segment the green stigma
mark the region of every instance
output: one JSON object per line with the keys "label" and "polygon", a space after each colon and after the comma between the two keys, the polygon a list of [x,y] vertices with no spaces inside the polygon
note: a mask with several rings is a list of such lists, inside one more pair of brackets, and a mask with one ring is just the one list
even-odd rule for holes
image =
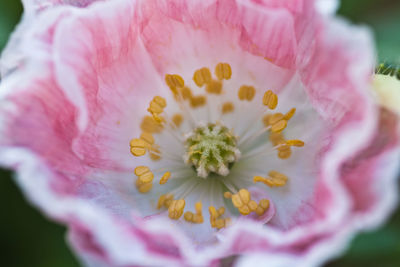
{"label": "green stigma", "polygon": [[185,143],[186,148],[185,161],[188,164],[194,166],[199,177],[206,178],[211,173],[215,173],[219,175],[225,176],[229,174],[229,166],[236,162],[240,156],[240,152],[237,147],[237,142],[236,138],[228,128],[219,124],[209,124],[207,125],[198,127],[192,132],[188,134]]}

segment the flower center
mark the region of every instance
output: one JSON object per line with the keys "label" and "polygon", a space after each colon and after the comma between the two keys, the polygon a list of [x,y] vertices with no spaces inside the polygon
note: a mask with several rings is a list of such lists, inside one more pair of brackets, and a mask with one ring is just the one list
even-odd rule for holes
{"label": "flower center", "polygon": [[[206,66],[195,71],[192,78],[194,84],[188,86],[179,74],[166,74],[165,81],[172,93],[172,107],[167,110],[167,101],[164,97],[156,96],[151,100],[147,110],[150,114],[144,117],[140,126],[142,132],[139,138],[132,139],[130,143],[130,151],[136,158],[148,154],[150,159],[155,162],[153,166],[137,166],[134,171],[137,178],[135,184],[138,191],[144,194],[149,193],[159,200],[153,199],[149,202],[156,204],[155,208],[159,210],[167,210],[170,219],[179,220],[182,216],[187,223],[200,224],[204,222],[203,209],[203,200],[208,207],[210,225],[214,228],[220,229],[230,224],[229,214],[237,216],[238,212],[244,216],[251,215],[261,217],[270,209],[270,200],[252,195],[250,188],[254,186],[271,188],[285,186],[290,178],[280,171],[268,169],[268,163],[260,169],[251,167],[253,163],[267,156],[276,155],[281,161],[291,157],[293,148],[304,146],[304,142],[298,139],[286,140],[284,132],[289,122],[296,112],[296,108],[292,108],[283,113],[273,111],[278,107],[278,96],[271,90],[266,90],[262,97],[258,95],[255,87],[248,85],[235,85],[229,84],[229,88],[224,88],[224,83],[231,79],[232,73],[231,66],[227,63],[217,63],[213,76]],[[159,177],[159,188],[151,193],[154,177]],[[195,94],[194,86],[201,90],[199,94]],[[225,201],[230,201],[232,205],[225,205]],[[218,179],[205,179],[209,177],[218,177]],[[258,99],[258,103],[249,103]],[[170,114],[174,110],[178,113]],[[248,112],[242,111],[249,108]]]}
{"label": "flower center", "polygon": [[207,125],[198,127],[188,134],[185,141],[186,153],[184,156],[185,163],[194,166],[199,177],[207,178],[211,171],[212,172],[225,176],[229,174],[229,170],[230,164],[238,160],[240,156],[240,151],[236,146],[237,144],[236,139],[232,132],[226,127],[219,124],[210,123]]}

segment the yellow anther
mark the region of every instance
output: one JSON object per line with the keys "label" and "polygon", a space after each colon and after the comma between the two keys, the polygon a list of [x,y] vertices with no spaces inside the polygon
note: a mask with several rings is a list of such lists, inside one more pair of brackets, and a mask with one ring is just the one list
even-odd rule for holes
{"label": "yellow anther", "polygon": [[185,220],[192,223],[203,223],[204,221],[204,219],[202,213],[202,204],[201,202],[197,202],[195,205],[196,214],[195,212],[195,214],[189,211],[187,212],[185,212],[184,217]]}
{"label": "yellow anther", "polygon": [[238,95],[239,99],[243,101],[244,100],[250,101],[254,98],[255,94],[255,88],[252,86],[251,86],[244,85],[239,88]]}
{"label": "yellow anther", "polygon": [[286,159],[290,157],[292,153],[290,146],[287,145],[283,145],[277,148],[278,152],[278,157],[282,159]]}
{"label": "yellow anther", "polygon": [[130,148],[131,153],[135,156],[141,156],[145,155],[146,151],[147,146],[148,148],[148,143],[145,141],[141,139],[136,138],[131,140],[130,144],[131,150]]}
{"label": "yellow anther", "polygon": [[160,180],[160,184],[165,184],[171,176],[171,173],[169,172],[165,172],[161,179]]}
{"label": "yellow anther", "polygon": [[221,229],[222,228],[227,226],[230,222],[230,218],[220,218],[220,216],[224,214],[225,210],[226,209],[222,207],[217,210],[214,206],[210,206],[209,208],[210,218],[210,223],[213,228]]}
{"label": "yellow anther", "polygon": [[154,143],[154,139],[151,133],[145,132],[143,132],[140,137],[140,139],[146,142],[147,143],[147,147],[150,148],[151,148],[151,147]]}
{"label": "yellow anther", "polygon": [[246,203],[243,203],[239,195],[238,194],[234,194],[233,196],[232,194],[232,202],[234,206],[239,208],[240,207],[244,205]]}
{"label": "yellow anther", "polygon": [[202,212],[202,203],[201,202],[197,202],[195,205],[195,209],[198,214],[201,214]]}
{"label": "yellow anther", "polygon": [[275,124],[271,126],[271,131],[274,132],[279,132],[283,131],[286,127],[287,125],[287,121],[285,120],[281,120],[275,123]]}
{"label": "yellow anther", "polygon": [[215,207],[214,206],[210,206],[209,208],[210,218],[211,221],[211,218],[218,218],[219,216],[219,215]]}
{"label": "yellow anther", "polygon": [[132,139],[130,142],[131,152],[134,156],[143,156],[146,152],[146,150],[150,150],[154,144],[154,139],[151,133],[145,132],[143,132],[139,138]]}
{"label": "yellow anther", "polygon": [[172,91],[176,90],[176,88],[180,88],[184,86],[184,81],[182,77],[178,75],[174,74],[175,75],[167,74],[165,77],[166,84],[169,86]]}
{"label": "yellow anther", "polygon": [[228,192],[225,192],[224,195],[224,197],[228,199],[232,197],[232,193]]}
{"label": "yellow anther", "polygon": [[288,179],[287,176],[276,171],[270,171],[268,175],[270,176],[267,178],[266,178],[259,176],[254,176],[253,180],[256,184],[256,182],[261,182],[271,187],[280,187],[285,185]]}
{"label": "yellow anther", "polygon": [[215,74],[219,80],[225,79],[227,80],[231,78],[232,73],[231,66],[227,63],[218,63],[215,69]]}
{"label": "yellow anther", "polygon": [[142,121],[141,126],[142,131],[150,133],[157,133],[161,132],[163,128],[160,124],[156,122],[152,116],[145,116]]}
{"label": "yellow anther", "polygon": [[183,116],[181,114],[177,113],[178,114],[174,114],[172,118],[172,120],[173,124],[177,127],[180,127],[181,123],[182,125],[183,120]]}
{"label": "yellow anther", "polygon": [[147,166],[139,166],[135,168],[134,172],[137,177],[138,175],[138,179],[136,181],[136,186],[139,192],[144,193],[145,193],[151,190],[152,186],[152,181],[154,177],[153,173],[150,170]]}
{"label": "yellow anther", "polygon": [[152,160],[155,161],[159,160],[162,157],[158,154],[160,154],[160,152],[158,148],[154,146],[152,146],[149,152],[149,155]]}
{"label": "yellow anther", "polygon": [[[153,116],[153,118],[156,113],[157,115],[163,112],[163,111],[166,106],[166,100],[163,98],[159,96],[157,96],[153,98],[153,99],[150,103],[148,110]],[[156,117],[155,119],[157,120]]]}
{"label": "yellow anther", "polygon": [[192,97],[192,93],[190,89],[191,88],[185,87],[184,86],[181,90],[181,94],[183,99],[186,100],[191,98]]}
{"label": "yellow anther", "polygon": [[171,194],[164,194],[166,195],[161,195],[158,201],[157,208],[158,209],[162,208],[160,207],[164,207],[168,208],[172,202],[173,200],[173,195]]}
{"label": "yellow anther", "polygon": [[284,115],[281,113],[274,113],[276,114],[272,114],[269,119],[269,124],[272,125],[273,125],[280,121],[284,118]]}
{"label": "yellow anther", "polygon": [[223,104],[222,109],[222,113],[225,114],[230,113],[234,111],[234,106],[232,102],[227,102]]}
{"label": "yellow anther", "polygon": [[278,103],[278,98],[276,94],[275,94],[270,90],[268,90],[264,95],[263,99],[263,103],[264,105],[269,107],[271,110],[275,109]]}
{"label": "yellow anther", "polygon": [[221,216],[225,213],[225,207],[221,207],[217,210],[218,213],[219,218]]}
{"label": "yellow anther", "polygon": [[169,206],[168,209],[169,214],[169,218],[177,220],[178,219],[182,216],[184,209],[185,205],[185,201],[184,199],[180,199],[178,200],[173,200]]}
{"label": "yellow anther", "polygon": [[157,103],[160,107],[165,108],[167,104],[165,98],[164,98],[160,96],[155,96],[153,100],[156,104]]}
{"label": "yellow anther", "polygon": [[238,193],[232,195],[232,202],[235,207],[238,208],[239,212],[243,215],[248,215],[252,211],[254,207],[254,203],[252,202],[250,193],[248,190],[244,189],[240,189]]}
{"label": "yellow anther", "polygon": [[216,219],[214,225],[215,225],[214,227],[218,229],[224,228],[225,227],[229,225],[230,221],[230,219],[228,218],[221,219],[223,218],[219,219]]}
{"label": "yellow anther", "polygon": [[207,82],[206,91],[207,93],[214,94],[221,94],[222,90],[222,82],[220,81],[215,80],[211,80],[208,84]]}
{"label": "yellow anther", "polygon": [[245,189],[241,189],[238,193],[241,199],[244,204],[248,204],[251,199],[250,193],[249,191]]}
{"label": "yellow anther", "polygon": [[284,144],[285,142],[285,140],[282,134],[283,133],[277,132],[272,132],[271,134],[270,132],[269,139],[274,146],[281,144]]}
{"label": "yellow anther", "polygon": [[270,119],[272,115],[271,114],[267,114],[265,115],[264,115],[262,120],[264,125],[266,126],[264,127],[269,127],[270,125]]}
{"label": "yellow anther", "polygon": [[196,70],[193,76],[193,79],[197,86],[201,87],[205,84],[209,83],[211,80],[211,73],[209,69],[205,67],[198,70]]}
{"label": "yellow anther", "polygon": [[292,108],[291,110],[284,115],[284,119],[288,121],[289,120],[293,117],[296,111],[296,108]]}
{"label": "yellow anther", "polygon": [[164,119],[164,118],[155,113],[151,114],[153,115],[153,118],[155,122],[161,125],[165,120]]}
{"label": "yellow anther", "polygon": [[244,205],[238,208],[239,212],[243,215],[247,215],[250,214],[251,210],[250,212],[250,209],[248,205]]}
{"label": "yellow anther", "polygon": [[282,184],[285,184],[288,179],[287,176],[279,172],[275,171],[271,171],[267,174],[276,181],[281,181]]}
{"label": "yellow anther", "polygon": [[304,146],[304,142],[300,140],[296,139],[294,140],[287,140],[286,143],[289,147],[290,146],[302,147]]}
{"label": "yellow anther", "polygon": [[157,103],[153,101],[152,101],[149,106],[148,111],[153,114],[156,113],[154,114],[159,114],[163,112],[163,108]]}
{"label": "yellow anther", "polygon": [[145,183],[141,182],[138,178],[136,181],[136,186],[139,192],[141,193],[145,193],[149,192],[152,188],[152,184],[151,182]]}
{"label": "yellow anther", "polygon": [[203,215],[202,214],[198,215],[200,214],[195,214],[193,220],[194,223],[203,223],[204,221]]}
{"label": "yellow anther", "polygon": [[258,205],[254,200],[251,200],[248,204],[248,206],[251,212],[252,210],[252,212],[255,211],[257,209]]}
{"label": "yellow anther", "polygon": [[257,215],[261,216],[262,215],[269,209],[270,203],[268,199],[261,199],[255,211]]}
{"label": "yellow anther", "polygon": [[159,209],[164,206],[165,201],[166,197],[166,195],[161,195],[158,200],[157,207],[157,209]]}
{"label": "yellow anther", "polygon": [[195,96],[190,99],[190,101],[191,107],[195,108],[203,106],[206,104],[206,98],[207,97],[199,95],[201,96]]}
{"label": "yellow anther", "polygon": [[154,177],[153,173],[152,173],[148,167],[144,166],[139,166],[135,168],[135,175],[139,176],[138,177],[138,181],[139,179],[141,183],[148,183],[152,182],[152,181]]}
{"label": "yellow anther", "polygon": [[194,214],[192,212],[188,211],[189,212],[185,212],[184,215],[184,219],[189,222],[193,222]]}

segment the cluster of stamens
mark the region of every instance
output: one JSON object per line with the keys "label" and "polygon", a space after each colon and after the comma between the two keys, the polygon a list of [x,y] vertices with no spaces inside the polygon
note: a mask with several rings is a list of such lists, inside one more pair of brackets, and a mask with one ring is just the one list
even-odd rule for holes
{"label": "cluster of stamens", "polygon": [[[296,111],[294,107],[286,113],[272,112],[278,105],[278,97],[271,89],[265,92],[262,99],[262,104],[270,111],[261,118],[264,128],[253,136],[242,139],[234,135],[234,131],[218,121],[200,124],[191,118],[190,108],[195,109],[205,106],[207,102],[207,95],[195,95],[187,85],[182,77],[176,74],[166,74],[165,81],[172,93],[175,100],[183,112],[170,116],[166,113],[167,101],[162,96],[155,96],[151,101],[148,108],[150,115],[143,118],[141,125],[142,132],[139,138],[131,139],[130,148],[132,154],[137,157],[143,156],[147,154],[155,161],[169,156],[168,151],[156,144],[154,136],[160,134],[165,130],[182,142],[186,152],[182,157],[189,170],[194,169],[192,178],[217,179],[228,175],[232,167],[241,157],[240,147],[268,133],[269,140],[280,159],[288,159],[292,154],[292,147],[304,147],[304,142],[298,139],[285,140],[283,132]],[[169,218],[177,220],[183,217],[186,222],[197,224],[204,223],[203,206],[201,201],[195,202],[195,211],[185,211],[185,197],[192,189],[183,194],[177,194],[178,198],[174,198],[175,193],[162,194],[158,200],[157,209],[167,209]],[[200,88],[204,88],[205,94],[220,95],[224,93],[223,81],[231,79],[232,73],[230,65],[226,63],[218,63],[215,68],[214,77],[206,66],[195,71],[192,77],[195,85]],[[252,200],[251,193],[245,188],[236,188],[233,182],[225,186],[230,190],[222,195],[230,201],[243,217],[253,213],[261,217],[270,207],[270,200],[265,198],[258,201]],[[154,173],[146,166],[137,166],[134,172],[137,177],[136,184],[137,190],[141,193],[149,193],[153,186]],[[254,176],[252,182],[265,184],[269,187],[280,187],[286,185],[289,179],[286,175],[275,170],[270,170],[266,176]],[[209,206],[210,223],[213,228],[220,229],[229,225],[232,219],[223,217],[226,211],[224,206],[217,209],[213,206]],[[240,101],[252,102],[256,95],[256,90],[253,86],[243,85],[238,88],[237,96]],[[220,110],[221,116],[235,111],[235,104],[229,101],[221,103]],[[158,183],[162,186],[175,177],[174,170],[164,172]],[[180,127],[187,118],[193,130],[185,134],[180,131]],[[243,158],[256,157],[261,152],[245,154]],[[212,174],[212,178],[208,177]],[[224,180],[220,180],[222,184]]]}
{"label": "cluster of stamens", "polygon": [[238,210],[242,215],[248,215],[252,212],[254,212],[258,215],[260,216],[264,214],[266,210],[268,210],[270,204],[268,199],[261,199],[258,204],[256,201],[255,201],[251,199],[251,195],[249,191],[245,189],[240,189],[238,193],[234,194],[230,192],[225,192],[224,195],[225,198],[229,198],[231,199],[233,204]]}

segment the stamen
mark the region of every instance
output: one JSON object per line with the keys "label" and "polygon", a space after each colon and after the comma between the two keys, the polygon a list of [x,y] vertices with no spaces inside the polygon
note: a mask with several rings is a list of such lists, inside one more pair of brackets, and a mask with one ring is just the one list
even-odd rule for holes
{"label": "stamen", "polygon": [[152,188],[152,184],[151,182],[149,183],[142,183],[138,178],[136,181],[136,187],[140,193],[145,193],[149,192]]}
{"label": "stamen", "polygon": [[303,147],[305,143],[303,141],[296,139],[294,140],[287,140],[286,143],[289,147],[290,146]]}
{"label": "stamen", "polygon": [[139,166],[135,168],[134,173],[138,176],[140,181],[144,183],[152,182],[152,181],[154,177],[153,173],[150,170],[147,166]]}
{"label": "stamen", "polygon": [[[238,193],[237,194],[233,194],[231,198],[232,200],[233,205],[237,208],[242,215],[246,215],[250,214],[251,211],[255,211],[257,207],[257,205],[254,201],[250,204],[251,198],[250,192],[248,190],[244,189],[240,189]],[[254,202],[255,203],[255,207],[254,204]]]}
{"label": "stamen", "polygon": [[256,182],[261,182],[271,187],[280,187],[285,185],[288,179],[289,178],[285,175],[276,171],[271,171],[268,173],[269,177],[267,178],[266,178],[259,176],[254,176],[253,180],[256,184]]}
{"label": "stamen", "polygon": [[179,113],[175,114],[172,118],[172,120],[174,124],[176,127],[180,127],[181,123],[182,125],[183,120],[183,116],[180,114]]}
{"label": "stamen", "polygon": [[259,202],[257,207],[255,211],[257,215],[261,216],[262,215],[269,209],[270,203],[268,199],[261,199]]}
{"label": "stamen", "polygon": [[232,193],[230,192],[224,192],[224,197],[228,199],[230,199],[232,197]]}
{"label": "stamen", "polygon": [[152,183],[154,176],[153,174],[147,166],[139,166],[135,168],[134,172],[137,177],[138,175],[138,179],[136,181],[136,186],[140,193],[145,193],[151,190],[152,186]]}
{"label": "stamen", "polygon": [[277,148],[278,152],[278,157],[282,159],[287,159],[291,156],[292,152],[290,146],[286,145],[282,145]]}
{"label": "stamen", "polygon": [[210,82],[212,78],[211,77],[211,73],[209,69],[205,67],[195,71],[195,72],[193,76],[193,80],[196,84],[198,87],[202,87],[203,85],[208,83]]}
{"label": "stamen", "polygon": [[207,84],[206,88],[206,92],[212,94],[221,94],[222,90],[222,82],[220,81],[213,80],[208,83]]}
{"label": "stamen", "polygon": [[276,94],[275,94],[270,90],[268,90],[264,95],[263,99],[263,103],[264,105],[269,107],[271,110],[275,109],[278,103],[278,98]]}
{"label": "stamen", "polygon": [[209,208],[210,218],[210,223],[213,228],[215,228],[220,229],[225,227],[228,226],[231,220],[230,218],[219,218],[223,215],[225,211],[224,207],[219,208],[217,212],[216,208],[214,206],[210,206]]}
{"label": "stamen", "polygon": [[269,135],[269,139],[274,146],[276,146],[280,144],[284,144],[285,142],[285,140],[282,134],[283,133],[278,132],[274,132]]}
{"label": "stamen", "polygon": [[168,181],[171,176],[171,173],[168,171],[167,173],[166,171],[160,180],[160,184],[164,184]]}
{"label": "stamen", "polygon": [[234,111],[234,106],[232,102],[227,102],[223,104],[222,109],[222,113],[225,114],[230,113]]}
{"label": "stamen", "polygon": [[279,132],[283,131],[286,127],[287,125],[287,121],[285,120],[281,120],[275,123],[275,124],[271,126],[271,131],[274,132]]}
{"label": "stamen", "polygon": [[192,108],[195,108],[203,106],[206,104],[206,97],[201,95],[197,96],[195,96],[190,99],[190,103]]}
{"label": "stamen", "polygon": [[252,86],[251,86],[244,85],[239,88],[238,95],[239,99],[243,101],[245,100],[250,101],[254,98],[255,94],[255,88]]}
{"label": "stamen", "polygon": [[148,110],[151,114],[157,114],[157,115],[163,112],[163,110],[166,106],[166,100],[163,98],[159,96],[157,96],[153,98],[153,99],[150,103]]}
{"label": "stamen", "polygon": [[185,220],[189,222],[199,224],[204,222],[204,219],[202,213],[202,204],[201,202],[197,202],[195,205],[196,214],[195,212],[195,214],[189,211],[185,212],[184,217]]}
{"label": "stamen", "polygon": [[225,63],[218,63],[215,69],[215,74],[219,80],[226,79],[226,80],[230,79],[232,74],[231,67],[229,64]]}
{"label": "stamen", "polygon": [[292,108],[290,111],[285,114],[283,119],[287,120],[287,121],[291,119],[294,115],[296,111],[296,108]]}
{"label": "stamen", "polygon": [[131,153],[135,156],[141,156],[145,155],[147,150],[151,150],[154,144],[154,140],[153,136],[149,133],[147,132],[143,132],[140,137],[141,138],[136,138],[131,140],[130,145],[131,149]]}
{"label": "stamen", "polygon": [[141,139],[136,138],[131,140],[130,144],[131,150],[130,148],[131,153],[135,156],[142,156],[146,154],[146,148],[148,147],[148,143],[142,139]]}
{"label": "stamen", "polygon": [[145,116],[142,121],[141,123],[141,127],[142,131],[150,133],[159,133],[162,131],[163,127],[163,126],[156,122],[152,116]]}
{"label": "stamen", "polygon": [[154,139],[151,133],[146,132],[142,132],[141,136],[139,137],[144,141],[145,141],[148,146],[147,148],[151,148],[152,147],[154,143]]}
{"label": "stamen", "polygon": [[166,195],[161,195],[158,201],[157,208],[157,209],[161,209],[162,207],[169,208],[169,207],[172,202],[174,198],[175,197],[171,194],[164,194]]}
{"label": "stamen", "polygon": [[263,118],[264,125],[267,127],[273,125],[278,122],[284,118],[284,115],[281,113],[276,113],[272,114],[266,114]]}
{"label": "stamen", "polygon": [[192,97],[192,93],[190,89],[191,88],[185,87],[184,86],[181,90],[181,94],[183,99],[186,100],[191,99]]}
{"label": "stamen", "polygon": [[168,209],[169,214],[169,218],[176,220],[177,220],[182,216],[184,209],[185,205],[185,201],[184,199],[180,199],[178,200],[173,200],[169,206]]}
{"label": "stamen", "polygon": [[249,191],[245,189],[241,189],[237,194],[230,194],[230,192],[225,192],[224,195],[227,198],[232,198],[232,202],[235,207],[238,208],[239,212],[243,215],[248,215],[252,212],[256,212],[256,214],[260,216],[264,214],[267,209],[268,211],[269,205],[269,200],[265,199],[261,199],[258,205],[256,201],[255,201],[251,199],[251,196]]}
{"label": "stamen", "polygon": [[174,93],[178,94],[177,89],[177,88],[181,88],[184,87],[184,81],[182,77],[178,75],[174,74],[173,75],[169,74],[166,74],[165,79],[166,83],[169,87]]}
{"label": "stamen", "polygon": [[159,153],[161,153],[158,147],[154,147],[154,145],[149,152],[149,157],[150,155],[151,160],[156,161],[160,160],[161,158],[161,154]]}

